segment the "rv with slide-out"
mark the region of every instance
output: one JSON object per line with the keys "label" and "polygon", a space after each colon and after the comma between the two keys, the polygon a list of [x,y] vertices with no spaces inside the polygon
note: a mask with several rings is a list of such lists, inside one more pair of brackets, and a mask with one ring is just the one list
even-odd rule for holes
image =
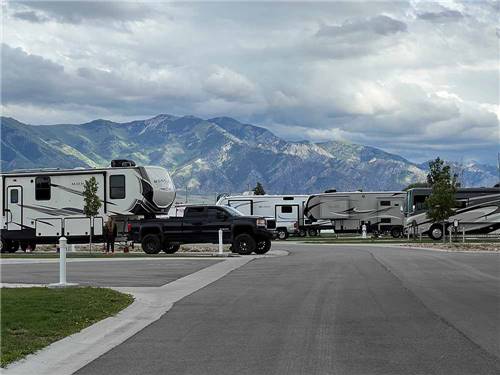
{"label": "rv with slide-out", "polygon": [[[118,232],[122,233],[126,231],[126,223],[128,219],[151,218],[158,214],[166,214],[175,199],[175,187],[169,174],[164,168],[153,166],[136,166],[134,162],[126,160],[113,160],[110,167],[90,169],[46,169],[13,171],[1,174],[1,203],[2,207],[1,228],[2,252],[14,252],[20,247],[24,250],[29,248],[33,250],[37,244],[56,243],[59,237],[65,236],[69,243],[85,243],[89,241],[90,234],[98,240],[102,240],[103,225],[110,216],[116,219]],[[103,204],[98,213],[92,220],[84,215],[84,183],[92,177],[96,179],[98,187],[97,194]]]}
{"label": "rv with slide-out", "polygon": [[406,196],[406,192],[398,191],[366,192],[357,191],[355,192],[334,192],[311,195],[306,202],[304,213],[312,222],[323,220],[331,221],[336,233],[356,233],[360,231],[365,224],[368,232],[389,233],[396,238],[401,236],[403,232],[404,218],[404,214],[402,208]]}

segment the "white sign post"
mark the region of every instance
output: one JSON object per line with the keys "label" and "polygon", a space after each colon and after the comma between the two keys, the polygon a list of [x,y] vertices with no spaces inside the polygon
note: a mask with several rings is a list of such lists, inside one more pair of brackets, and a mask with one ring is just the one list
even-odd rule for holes
{"label": "white sign post", "polygon": [[78,285],[74,283],[67,283],[66,278],[66,260],[67,244],[67,240],[65,237],[61,237],[59,240],[59,283],[49,284],[49,288],[59,288],[70,287]]}
{"label": "white sign post", "polygon": [[221,256],[223,255],[223,230],[221,229],[219,229],[218,234],[218,241],[219,239],[218,246],[218,255]]}

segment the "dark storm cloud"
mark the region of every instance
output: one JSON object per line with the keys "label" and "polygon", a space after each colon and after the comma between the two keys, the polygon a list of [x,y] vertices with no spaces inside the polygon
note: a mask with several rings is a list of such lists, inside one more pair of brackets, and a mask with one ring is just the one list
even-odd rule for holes
{"label": "dark storm cloud", "polygon": [[31,1],[20,3],[38,12],[24,19],[29,21],[36,22],[43,17],[39,12],[53,20],[64,23],[69,23],[78,24],[85,20],[133,21],[139,21],[150,17],[154,14],[152,9],[145,4],[123,1],[99,1]]}
{"label": "dark storm cloud", "polygon": [[454,10],[446,9],[439,12],[425,12],[417,14],[417,18],[427,21],[432,22],[439,23],[454,22],[460,20],[464,17],[461,12]]}
{"label": "dark storm cloud", "polygon": [[2,77],[2,102],[7,103],[50,103],[57,102],[63,99],[61,87],[66,80],[64,69],[61,65],[56,64],[39,56],[29,55],[20,48],[12,48],[6,44],[2,44]]}
{"label": "dark storm cloud", "polygon": [[375,34],[384,36],[401,32],[405,32],[407,29],[407,25],[403,22],[384,15],[380,15],[369,19],[357,20],[349,20],[338,26],[324,26],[318,31],[317,36],[322,37],[348,37],[359,33],[368,34]]}

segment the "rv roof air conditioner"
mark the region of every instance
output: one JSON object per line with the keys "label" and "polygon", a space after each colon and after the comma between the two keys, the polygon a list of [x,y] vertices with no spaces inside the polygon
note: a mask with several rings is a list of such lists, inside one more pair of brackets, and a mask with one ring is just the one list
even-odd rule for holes
{"label": "rv roof air conditioner", "polygon": [[116,160],[112,160],[111,162],[111,166],[112,168],[127,167],[131,167],[136,166],[136,164],[135,162],[131,160],[122,159],[118,159]]}

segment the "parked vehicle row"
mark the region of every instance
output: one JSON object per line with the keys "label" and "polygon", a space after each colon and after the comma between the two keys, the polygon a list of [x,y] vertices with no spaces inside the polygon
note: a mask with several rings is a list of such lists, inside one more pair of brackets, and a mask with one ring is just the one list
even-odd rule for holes
{"label": "parked vehicle row", "polygon": [[[223,230],[223,242],[232,245],[233,251],[243,254],[254,253],[263,254],[269,250],[273,235],[283,240],[290,235],[314,236],[327,229],[340,233],[359,233],[363,226],[376,235],[384,233],[399,237],[406,231],[428,235],[435,240],[443,237],[443,226],[427,219],[424,201],[431,193],[431,189],[412,189],[408,191],[376,192],[328,192],[310,195],[222,195],[214,206],[182,206],[182,216],[159,218],[167,215],[175,199],[175,185],[166,169],[159,167],[142,167],[129,160],[113,160],[108,168],[45,169],[13,171],[1,174],[1,233],[2,253],[36,248],[37,244],[54,244],[62,235],[71,243],[88,243],[91,235],[96,243],[103,240],[103,225],[111,216],[117,225],[119,239],[140,242],[147,253],[176,252],[181,243],[218,243],[218,230]],[[500,233],[500,188],[469,188],[458,190],[456,196],[457,203],[456,212],[444,227],[458,220],[466,233]],[[97,195],[103,203],[94,218],[84,216],[84,183],[91,177],[95,178],[98,186]]]}
{"label": "parked vehicle row", "polygon": [[406,192],[333,192],[310,195],[236,195],[232,196],[226,195],[219,198],[217,204],[230,206],[248,215],[262,215],[275,218],[276,224],[276,229],[279,239],[285,239],[290,235],[307,236],[305,235],[316,236],[323,230],[333,230],[337,233],[357,233],[361,231],[363,224],[367,226],[368,232],[379,233],[387,233],[396,238],[402,236],[404,224],[404,214],[401,209],[406,197]]}

